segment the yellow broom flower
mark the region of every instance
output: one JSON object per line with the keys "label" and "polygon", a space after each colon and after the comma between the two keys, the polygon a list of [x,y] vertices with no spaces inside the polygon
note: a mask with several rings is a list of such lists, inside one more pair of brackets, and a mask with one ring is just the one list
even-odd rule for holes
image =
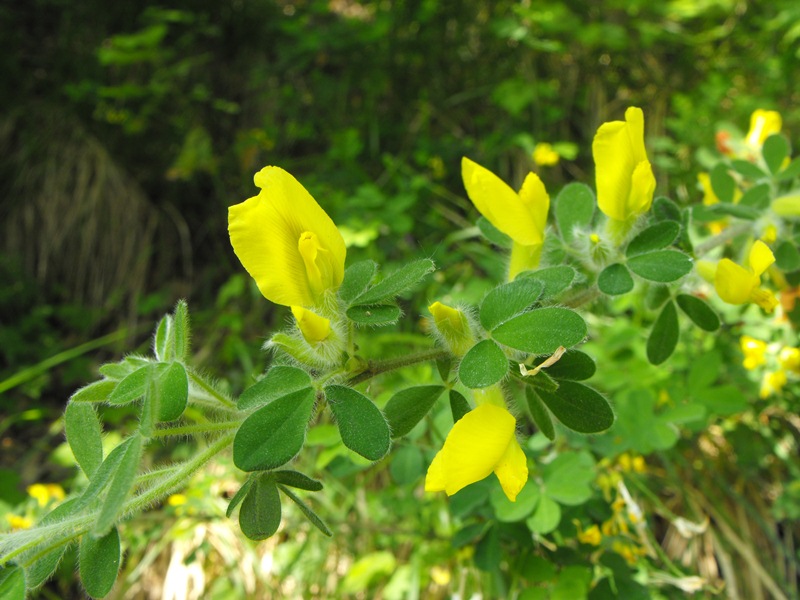
{"label": "yellow broom flower", "polygon": [[625,121],[613,121],[602,124],[594,137],[592,149],[596,170],[596,184],[599,209],[610,219],[623,223],[628,223],[650,209],[656,184],[651,165],[647,157],[644,142],[644,119],[642,109],[630,106],[625,113]]}
{"label": "yellow broom flower", "polygon": [[508,499],[513,502],[527,481],[528,474],[527,459],[516,439],[515,432],[516,420],[506,409],[488,401],[474,409],[457,421],[449,433],[441,450],[435,457],[428,470],[425,483],[425,491],[445,491],[447,495],[452,495],[468,485],[479,481],[495,472]]}
{"label": "yellow broom flower", "polygon": [[462,177],[468,196],[480,213],[496,228],[510,237],[513,241],[508,279],[513,280],[520,272],[538,267],[543,243],[550,200],[543,183],[535,173],[528,173],[518,194],[492,172],[466,157],[462,157]]}
{"label": "yellow broom flower", "polygon": [[769,136],[780,132],[782,127],[782,118],[779,112],[761,109],[757,109],[752,113],[750,123],[750,128],[745,139],[751,147],[757,148],[761,148],[764,142]]}
{"label": "yellow broom flower", "polygon": [[714,279],[715,289],[722,300],[730,304],[736,305],[751,302],[756,303],[769,313],[777,306],[778,302],[773,293],[760,287],[760,276],[775,260],[774,255],[767,245],[758,239],[753,245],[749,254],[747,268],[737,264],[729,259],[725,258],[718,263]]}
{"label": "yellow broom flower", "polygon": [[336,290],[343,279],[346,250],[343,238],[330,218],[307,191],[293,176],[278,167],[268,166],[255,175],[254,182],[261,190],[258,195],[229,208],[229,234],[235,253],[247,271],[255,280],[262,294],[274,303],[289,306],[311,307],[322,305],[327,292]]}

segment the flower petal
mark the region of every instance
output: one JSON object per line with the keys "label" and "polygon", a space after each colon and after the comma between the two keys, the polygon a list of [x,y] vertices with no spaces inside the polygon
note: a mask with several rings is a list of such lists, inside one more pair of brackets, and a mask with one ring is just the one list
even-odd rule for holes
{"label": "flower petal", "polygon": [[534,229],[533,233],[538,234],[538,243],[543,242],[545,228],[550,205],[550,200],[543,183],[539,177],[533,173],[529,173],[525,179],[519,193],[519,198],[523,206],[532,219]]}
{"label": "flower petal", "polygon": [[512,436],[507,448],[502,457],[494,469],[494,471],[499,480],[504,493],[511,502],[515,502],[517,496],[527,482],[528,476],[527,457],[514,436]]}
{"label": "flower petal", "polygon": [[298,327],[306,341],[310,344],[314,344],[323,341],[329,337],[331,331],[330,320],[318,315],[314,312],[298,306],[292,306],[291,310],[296,320]]}
{"label": "flower petal", "polygon": [[495,468],[503,457],[514,434],[516,419],[505,409],[492,404],[482,404],[462,417],[453,427],[447,437],[441,452],[441,463],[446,493],[451,496],[464,487],[487,477]]}
{"label": "flower petal", "polygon": [[436,492],[445,490],[445,479],[442,467],[442,450],[435,455],[435,456],[428,469],[425,481],[425,491]]}
{"label": "flower petal", "polygon": [[759,276],[772,264],[776,261],[774,255],[768,246],[760,240],[757,240],[751,248],[748,261],[754,275]]}
{"label": "flower petal", "polygon": [[462,176],[464,185],[470,199],[482,215],[498,229],[519,243],[529,245],[541,242],[542,228],[537,226],[537,217],[534,213],[515,191],[492,172],[464,156],[462,162]]}
{"label": "flower petal", "polygon": [[722,300],[730,304],[742,304],[749,301],[752,291],[759,286],[759,278],[741,266],[726,258],[720,261],[717,266],[714,283],[716,291]]}

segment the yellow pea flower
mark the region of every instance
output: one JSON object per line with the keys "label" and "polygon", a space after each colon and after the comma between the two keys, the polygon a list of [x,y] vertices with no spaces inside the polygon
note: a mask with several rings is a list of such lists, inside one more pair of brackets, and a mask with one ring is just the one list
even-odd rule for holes
{"label": "yellow pea flower", "polygon": [[626,110],[625,121],[614,121],[605,123],[600,126],[593,140],[592,149],[596,170],[596,184],[599,209],[610,219],[617,222],[623,231],[619,237],[623,237],[631,227],[633,221],[650,208],[656,184],[651,165],[647,157],[644,142],[644,119],[642,109],[635,107],[631,107]]}
{"label": "yellow pea flower", "polygon": [[777,306],[778,302],[773,293],[760,287],[760,276],[775,260],[774,255],[767,245],[758,239],[751,248],[748,259],[748,268],[743,267],[726,258],[721,260],[717,266],[714,281],[715,289],[722,300],[733,305],[754,302],[770,313]]}
{"label": "yellow pea flower", "polygon": [[528,476],[527,459],[515,436],[516,419],[506,409],[488,402],[480,405],[457,421],[449,433],[440,452],[436,455],[428,470],[425,483],[425,491],[445,491],[447,495],[452,495],[468,485],[483,479],[493,472],[497,475],[506,496],[513,502],[527,481]]}
{"label": "yellow pea flower", "polygon": [[783,369],[796,373],[800,373],[800,349],[795,347],[785,347],[781,349],[777,360]]}
{"label": "yellow pea flower", "polygon": [[36,483],[28,486],[27,491],[30,496],[35,499],[40,507],[45,507],[51,500],[62,501],[65,497],[64,489],[60,485],[50,483],[46,484]]}
{"label": "yellow pea flower", "polygon": [[537,143],[533,149],[532,156],[534,163],[540,166],[552,166],[557,164],[560,159],[559,152],[555,151],[551,144],[547,143]]}
{"label": "yellow pea flower", "polygon": [[594,524],[586,530],[582,530],[578,524],[578,531],[577,538],[580,543],[597,546],[599,546],[602,540],[602,534],[597,524]]}
{"label": "yellow pea flower", "polygon": [[462,157],[462,177],[468,196],[480,213],[496,228],[510,237],[513,241],[508,279],[513,280],[520,272],[538,267],[545,233],[546,222],[550,204],[550,200],[543,183],[535,173],[528,173],[518,194],[492,172],[466,157]]}
{"label": "yellow pea flower", "polygon": [[759,366],[765,364],[766,358],[767,345],[765,341],[758,340],[750,336],[741,336],[740,343],[741,350],[744,355],[743,366],[748,370],[753,370]]}
{"label": "yellow pea flower", "polygon": [[765,373],[762,379],[759,395],[761,399],[765,399],[771,395],[780,391],[787,383],[787,377],[786,372],[781,369],[780,370]]}
{"label": "yellow pea flower", "polygon": [[330,320],[320,316],[310,310],[296,306],[292,306],[291,310],[296,320],[298,327],[304,338],[308,343],[312,345],[325,340],[329,337],[331,330]]}
{"label": "yellow pea flower", "polygon": [[430,305],[428,309],[432,316],[435,329],[448,349],[456,356],[462,356],[474,345],[475,341],[468,318],[461,310],[448,306],[437,301]]}
{"label": "yellow pea flower", "polygon": [[31,528],[33,524],[33,520],[31,518],[27,517],[10,514],[6,514],[6,519],[13,531],[14,530],[28,529]]}
{"label": "yellow pea flower", "polygon": [[757,148],[761,148],[764,142],[769,136],[780,132],[782,127],[782,120],[780,112],[761,109],[757,109],[752,113],[750,123],[750,128],[745,139],[751,147]]}
{"label": "yellow pea flower", "polygon": [[255,185],[261,189],[258,195],[229,208],[229,234],[235,253],[247,271],[255,280],[262,294],[274,303],[289,306],[311,307],[323,305],[326,293],[337,289],[343,279],[346,250],[344,240],[331,219],[301,184],[291,175],[279,167],[267,166],[254,176]]}

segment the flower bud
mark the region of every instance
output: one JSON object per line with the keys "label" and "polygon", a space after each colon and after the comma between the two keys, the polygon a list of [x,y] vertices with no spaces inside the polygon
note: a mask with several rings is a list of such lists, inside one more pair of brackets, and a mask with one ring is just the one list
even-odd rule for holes
{"label": "flower bud", "polygon": [[433,325],[440,338],[450,351],[456,356],[462,356],[476,343],[468,318],[461,310],[445,305],[437,301],[428,307],[433,319]]}

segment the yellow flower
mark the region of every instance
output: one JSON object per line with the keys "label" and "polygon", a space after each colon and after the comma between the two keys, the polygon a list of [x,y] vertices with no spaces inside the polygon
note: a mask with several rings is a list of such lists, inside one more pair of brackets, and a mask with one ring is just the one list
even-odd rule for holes
{"label": "yellow flower", "polygon": [[513,241],[508,279],[513,280],[520,272],[536,268],[540,259],[550,201],[544,185],[537,175],[531,172],[527,175],[519,192],[516,192],[490,171],[467,158],[462,157],[462,178],[469,197],[481,214],[496,228],[510,237]]}
{"label": "yellow flower", "polygon": [[599,526],[595,524],[585,530],[581,530],[579,527],[577,538],[580,543],[597,546],[601,543],[602,535]]}
{"label": "yellow flower", "polygon": [[599,209],[611,219],[622,223],[634,220],[650,208],[655,190],[656,182],[646,152],[644,142],[644,119],[642,109],[630,106],[625,113],[625,121],[613,121],[602,124],[594,137],[592,148],[596,169],[596,184]]}
{"label": "yellow flower", "polygon": [[749,145],[756,148],[760,148],[769,136],[780,132],[782,125],[782,119],[779,112],[758,109],[752,113],[750,123],[750,129],[747,134],[746,140]]}
{"label": "yellow flower", "polygon": [[13,530],[28,529],[33,525],[32,519],[28,517],[19,516],[11,514],[7,514],[6,519]]}
{"label": "yellow flower", "polygon": [[559,153],[553,149],[552,145],[547,143],[537,143],[533,149],[532,156],[534,163],[540,166],[552,166],[558,163],[560,159]]}
{"label": "yellow flower", "polygon": [[780,352],[778,358],[779,363],[783,369],[796,373],[800,373],[800,349],[795,347],[783,347]]}
{"label": "yellow flower", "polygon": [[427,307],[433,317],[435,328],[450,351],[457,356],[463,356],[475,342],[467,316],[460,310],[443,304],[437,301]]}
{"label": "yellow flower", "polygon": [[780,391],[787,384],[787,377],[785,371],[781,370],[765,373],[762,380],[759,395],[761,399],[765,399],[771,395]]}
{"label": "yellow flower", "polygon": [[765,364],[765,355],[767,348],[767,343],[745,335],[741,337],[740,342],[741,351],[744,355],[743,366],[748,370],[753,370],[759,366]]}
{"label": "yellow flower", "polygon": [[30,496],[37,500],[40,507],[44,507],[53,499],[61,502],[65,497],[65,493],[63,489],[60,485],[51,483],[45,484],[38,483],[28,486],[27,491]]}
{"label": "yellow flower", "polygon": [[188,500],[184,494],[173,494],[168,497],[167,502],[169,506],[177,507],[186,504]]}
{"label": "yellow flower", "polygon": [[457,420],[447,437],[442,449],[435,457],[428,470],[425,483],[425,491],[445,491],[447,495],[452,495],[468,485],[483,479],[492,472],[496,474],[508,499],[513,502],[527,481],[528,474],[527,459],[515,437],[516,420],[507,410],[487,401]]}
{"label": "yellow flower", "polygon": [[753,244],[748,257],[749,268],[743,267],[726,258],[721,260],[717,266],[714,281],[715,288],[722,301],[735,305],[754,302],[770,313],[777,306],[778,302],[773,293],[760,287],[760,276],[775,260],[773,253],[766,244],[759,240]]}
{"label": "yellow flower", "polygon": [[309,307],[322,305],[327,292],[335,290],[340,285],[343,278],[346,250],[343,238],[330,218],[300,183],[287,172],[277,167],[268,166],[254,176],[255,185],[262,189],[258,195],[229,208],[229,234],[234,251],[265,297],[275,303],[287,306]]}
{"label": "yellow flower", "polygon": [[320,316],[313,312],[304,308],[292,305],[291,310],[296,320],[298,326],[305,340],[312,345],[325,340],[329,337],[331,330],[330,320]]}

